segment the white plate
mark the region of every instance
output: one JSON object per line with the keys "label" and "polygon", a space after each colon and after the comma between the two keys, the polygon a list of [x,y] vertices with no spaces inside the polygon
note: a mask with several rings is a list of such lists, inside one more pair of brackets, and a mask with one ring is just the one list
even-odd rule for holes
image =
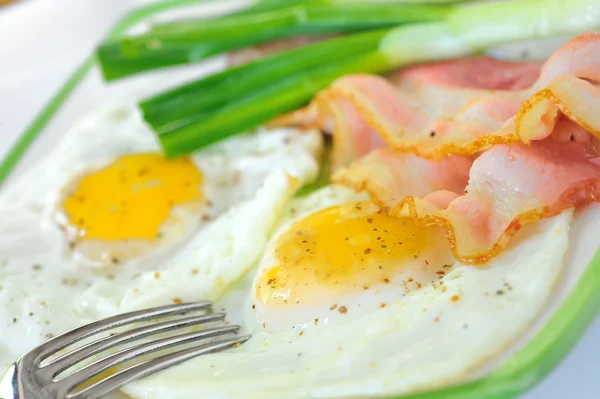
{"label": "white plate", "polygon": [[[0,158],[4,156],[12,144],[77,66],[81,63],[119,18],[132,8],[148,2],[143,0],[56,0],[52,1],[32,0],[23,1],[0,10]],[[220,64],[218,59],[206,66],[186,68],[128,79],[124,83],[105,88],[96,70],[87,78],[48,126],[41,138],[37,141],[13,175],[18,175],[25,165],[41,156],[73,121],[87,111],[104,103],[115,96],[132,96],[147,93],[148,86],[155,90],[158,84],[166,85],[206,72],[205,68],[217,68]],[[547,378],[524,397],[528,399],[595,398],[600,396],[600,384],[597,361],[600,357],[600,345],[596,342],[600,334],[600,318],[598,318],[567,358]]]}

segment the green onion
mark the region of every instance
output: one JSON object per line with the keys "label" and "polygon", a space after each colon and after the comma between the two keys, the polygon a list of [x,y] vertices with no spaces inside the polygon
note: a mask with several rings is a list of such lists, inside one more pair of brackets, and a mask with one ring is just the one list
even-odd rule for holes
{"label": "green onion", "polygon": [[[328,5],[331,0],[259,0],[257,3],[247,8],[237,11],[218,18],[221,19],[230,18],[244,15],[255,14],[260,12],[271,11],[295,5],[309,3],[321,3],[325,2]],[[208,21],[208,19],[189,18],[182,20],[178,20],[171,22],[157,24],[150,26],[150,32],[156,32],[179,31],[195,27],[200,23]]]}
{"label": "green onion", "polygon": [[443,23],[418,25],[394,29],[381,41],[380,50],[388,56],[397,67],[420,62],[459,57],[469,53],[476,53],[498,45],[518,41],[570,34],[576,34],[600,28],[600,3],[596,0],[517,0],[519,1],[473,3],[456,6]]}
{"label": "green onion", "polygon": [[146,34],[109,42],[102,45],[98,50],[97,55],[106,80],[113,80],[132,74],[163,67],[199,61],[217,54],[294,35],[349,32],[361,30],[396,26],[407,23],[434,21],[445,18],[450,10],[449,6],[438,6],[390,4],[374,7],[368,4],[348,4],[334,5],[321,1],[316,1],[277,8],[268,8],[264,11],[239,14],[211,20],[202,20],[195,23],[183,22],[179,29],[173,23],[166,28],[154,30]]}
{"label": "green onion", "polygon": [[[414,63],[461,57],[507,42],[566,34],[573,34],[600,28],[600,4],[595,0],[574,0],[568,3],[561,0],[519,0],[519,1],[456,6],[444,21],[398,27],[390,30],[370,49],[361,54],[328,58],[326,63],[306,68],[297,68],[285,63],[286,59],[297,62],[297,52],[291,51],[279,54],[275,65],[271,70],[259,60],[245,66],[247,72],[242,76],[236,68],[191,84],[143,102],[147,120],[159,126],[159,137],[166,155],[172,157],[191,152],[211,143],[255,127],[282,113],[307,103],[320,90],[342,75],[354,72],[379,73]],[[229,88],[213,104],[206,98],[214,95],[210,87],[225,87]],[[173,104],[180,104],[184,101],[195,103],[177,113]],[[343,42],[355,40],[356,34],[337,39],[338,46],[344,46]],[[254,79],[267,83],[270,76],[278,76],[269,84],[250,84]],[[305,47],[305,51],[312,51],[316,45]],[[161,113],[162,104],[170,110]],[[241,82],[239,91],[235,89],[237,81]]]}
{"label": "green onion", "polygon": [[140,104],[147,122],[160,134],[170,130],[164,126],[175,119],[210,111],[214,110],[246,94],[270,85],[275,82],[318,66],[365,53],[376,47],[380,41],[389,30],[378,30],[330,40],[291,50],[287,52],[274,54],[261,59],[226,70],[198,81],[187,84],[144,101]]}
{"label": "green onion", "polygon": [[378,73],[389,68],[388,60],[379,52],[373,52],[345,60],[341,63],[330,65],[324,65],[315,69],[308,75],[300,74],[274,83],[263,90],[242,98],[211,113],[201,115],[186,122],[169,133],[158,136],[164,151],[168,157],[173,157],[187,153],[243,131],[257,126],[282,113],[290,111],[304,104],[316,92],[324,88],[339,75],[364,71]]}
{"label": "green onion", "polygon": [[323,4],[304,4],[256,13],[245,14],[227,17],[219,19],[199,21],[194,24],[188,22],[185,27],[179,29],[155,30],[147,34],[125,39],[123,43],[124,51],[138,51],[147,48],[149,43],[158,41],[162,44],[177,43],[195,43],[202,41],[214,40],[216,36],[220,40],[235,39],[276,30],[283,30],[287,33],[299,34],[316,33],[345,32],[378,27],[395,26],[402,23],[408,23],[439,20],[445,17],[450,9],[446,6],[396,5],[381,5],[376,7],[366,4],[333,5]]}

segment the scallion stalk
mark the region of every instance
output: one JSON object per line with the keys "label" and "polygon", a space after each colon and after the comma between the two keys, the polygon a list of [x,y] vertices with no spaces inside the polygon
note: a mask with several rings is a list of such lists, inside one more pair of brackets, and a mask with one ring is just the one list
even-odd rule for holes
{"label": "scallion stalk", "polygon": [[180,29],[172,25],[167,29],[152,31],[142,35],[104,43],[98,50],[97,55],[106,80],[111,80],[157,68],[199,61],[217,54],[295,35],[309,34],[354,32],[360,30],[397,26],[401,24],[441,20],[447,16],[450,10],[449,6],[435,5],[417,5],[387,4],[374,7],[368,4],[328,4],[318,1],[310,2],[251,13],[246,13],[210,20],[202,20],[195,24],[185,21]]}
{"label": "scallion stalk", "polygon": [[[314,94],[340,76],[352,72],[381,72],[415,63],[460,57],[478,52],[490,47],[513,41],[539,38],[565,34],[574,34],[600,28],[600,4],[595,0],[519,0],[514,2],[488,3],[456,6],[444,21],[402,26],[392,29],[362,55],[353,55],[350,59],[342,56],[338,61],[330,59],[325,66],[290,70],[284,60],[294,52],[287,52],[279,55],[277,66],[268,73],[281,72],[271,84],[258,87],[250,85],[240,92],[235,91],[236,77],[226,84],[232,89],[217,101],[221,104],[209,112],[198,112],[196,108],[173,114],[165,113],[160,116],[161,133],[159,137],[166,155],[171,157],[191,152],[213,142],[256,127],[283,112],[291,110],[308,102]],[[205,83],[196,82],[181,91],[182,98],[211,96],[211,92],[202,87]],[[176,104],[179,96],[176,89],[164,97],[157,97],[149,101],[157,115],[162,104]],[[268,78],[263,65],[244,75],[243,80],[249,82],[255,79],[263,81]],[[211,85],[224,85],[228,75],[225,71]],[[352,40],[354,34],[341,39]]]}
{"label": "scallion stalk", "polygon": [[324,65],[312,70],[310,74],[293,76],[289,78],[274,82],[263,90],[239,99],[232,103],[222,107],[212,113],[193,116],[167,134],[162,134],[158,136],[165,154],[169,157],[173,157],[187,153],[243,131],[257,126],[269,120],[282,113],[290,111],[304,104],[316,92],[324,88],[336,77],[343,74],[368,71],[374,73],[379,73],[389,68],[387,58],[377,51],[347,59],[334,65]]}
{"label": "scallion stalk", "polygon": [[186,23],[185,28],[153,31],[147,34],[123,39],[123,51],[145,50],[152,41],[155,46],[157,41],[164,45],[171,43],[194,43],[212,40],[216,37],[222,40],[241,38],[259,33],[263,34],[268,31],[281,30],[295,34],[344,32],[381,27],[397,26],[398,24],[440,20],[447,16],[450,10],[447,6],[401,5],[381,5],[376,7],[366,4],[333,5],[316,3],[296,5],[257,13],[246,14],[195,23]]}
{"label": "scallion stalk", "polygon": [[389,30],[377,30],[334,39],[299,48],[283,53],[277,53],[246,64],[240,65],[205,78],[163,93],[140,103],[146,121],[159,133],[164,133],[170,129],[163,128],[174,119],[192,114],[198,114],[214,110],[226,104],[231,102],[232,98],[238,98],[273,84],[278,81],[318,66],[331,63],[339,63],[342,59],[349,58],[366,53],[376,47]]}
{"label": "scallion stalk", "polygon": [[[257,0],[259,1],[247,8],[237,11],[231,13],[221,17],[218,19],[233,18],[243,15],[255,14],[260,12],[271,11],[299,4],[316,4],[321,3],[330,4],[331,0]],[[149,30],[151,32],[157,32],[180,31],[197,27],[199,23],[208,21],[208,19],[188,18],[186,19],[181,19],[171,22],[161,23],[152,25]]]}

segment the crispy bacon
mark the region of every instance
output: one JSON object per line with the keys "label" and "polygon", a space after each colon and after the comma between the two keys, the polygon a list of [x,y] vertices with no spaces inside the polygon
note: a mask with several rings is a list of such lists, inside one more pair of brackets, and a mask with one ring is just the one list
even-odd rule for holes
{"label": "crispy bacon", "polygon": [[[393,83],[381,77],[366,75],[347,75],[319,94],[308,107],[279,119],[278,123],[320,127],[334,135],[334,181],[367,191],[381,208],[398,217],[410,217],[422,225],[436,225],[444,227],[455,256],[465,263],[483,263],[499,253],[522,225],[555,215],[566,209],[600,199],[600,145],[600,34],[579,35],[556,52],[543,66],[540,78],[534,83],[540,66],[523,64],[511,66],[482,58],[432,64],[408,69],[391,77]],[[462,193],[470,160],[462,156],[477,156],[470,169],[468,185]],[[477,69],[478,64],[483,65],[480,73]]]}
{"label": "crispy bacon", "polygon": [[[600,63],[590,63],[585,57],[586,52],[591,50],[592,45],[582,45],[582,41],[591,41],[597,46],[599,34],[589,34],[575,39],[566,45],[567,50],[562,49],[545,66],[541,82],[545,82],[543,88],[539,83],[523,90],[497,90],[488,88],[521,88],[525,82],[530,83],[536,66],[523,67],[525,72],[518,74],[514,65],[476,58],[439,64],[402,73],[408,80],[396,79],[396,85],[381,77],[372,75],[349,75],[338,80],[332,86],[318,94],[308,107],[280,118],[274,123],[316,127],[332,132],[334,136],[333,165],[337,168],[345,165],[384,143],[399,151],[413,153],[425,158],[440,159],[450,154],[471,155],[495,145],[529,141],[543,138],[550,135],[560,112],[590,133],[600,138],[600,113],[589,112],[593,105],[599,105],[600,90],[589,79],[600,76]],[[577,43],[572,62],[563,61],[561,55],[572,47]],[[581,72],[584,76],[556,74],[570,64],[572,73]],[[485,66],[481,69],[490,75],[491,82],[484,82],[483,73],[476,72],[479,64]],[[449,69],[442,78],[431,79],[432,72]],[[471,79],[466,79],[464,69],[472,71]],[[486,88],[463,88],[478,84]],[[491,73],[492,66],[500,70],[496,73]],[[449,85],[452,76],[457,81]]]}
{"label": "crispy bacon", "polygon": [[426,85],[434,85],[449,88],[466,88],[496,90],[520,90],[530,88],[539,77],[542,64],[535,62],[507,62],[483,56],[476,56],[457,60],[434,62],[410,67],[391,74],[387,79],[399,86],[417,88]]}
{"label": "crispy bacon", "polygon": [[335,172],[332,178],[334,182],[352,187],[357,191],[367,191],[373,201],[382,208],[392,208],[408,195],[422,197],[442,189],[454,193],[463,193],[468,181],[472,158],[457,156],[451,156],[438,161],[428,160],[409,153],[400,153],[389,148],[383,147],[373,151],[350,165]]}
{"label": "crispy bacon", "polygon": [[522,225],[559,214],[563,210],[600,200],[600,167],[586,160],[584,144],[573,142],[559,142],[550,139],[535,142],[528,146],[523,144],[499,145],[485,152],[474,162],[470,172],[470,181],[463,196],[447,191],[439,191],[421,199],[411,196],[404,198],[390,213],[399,217],[411,217],[422,225],[439,225],[444,227],[455,257],[463,262],[475,264],[485,262],[500,252]]}

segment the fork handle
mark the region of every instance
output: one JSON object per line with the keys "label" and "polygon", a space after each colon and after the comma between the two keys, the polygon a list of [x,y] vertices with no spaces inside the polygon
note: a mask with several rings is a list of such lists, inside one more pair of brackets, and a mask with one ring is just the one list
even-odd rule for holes
{"label": "fork handle", "polygon": [[0,399],[60,399],[39,386],[35,381],[34,375],[24,372],[21,363],[22,357],[10,366],[0,380]]}
{"label": "fork handle", "polygon": [[15,361],[10,367],[2,377],[0,380],[0,399],[26,399],[19,394],[18,380],[17,375],[18,373],[17,368],[17,364]]}

